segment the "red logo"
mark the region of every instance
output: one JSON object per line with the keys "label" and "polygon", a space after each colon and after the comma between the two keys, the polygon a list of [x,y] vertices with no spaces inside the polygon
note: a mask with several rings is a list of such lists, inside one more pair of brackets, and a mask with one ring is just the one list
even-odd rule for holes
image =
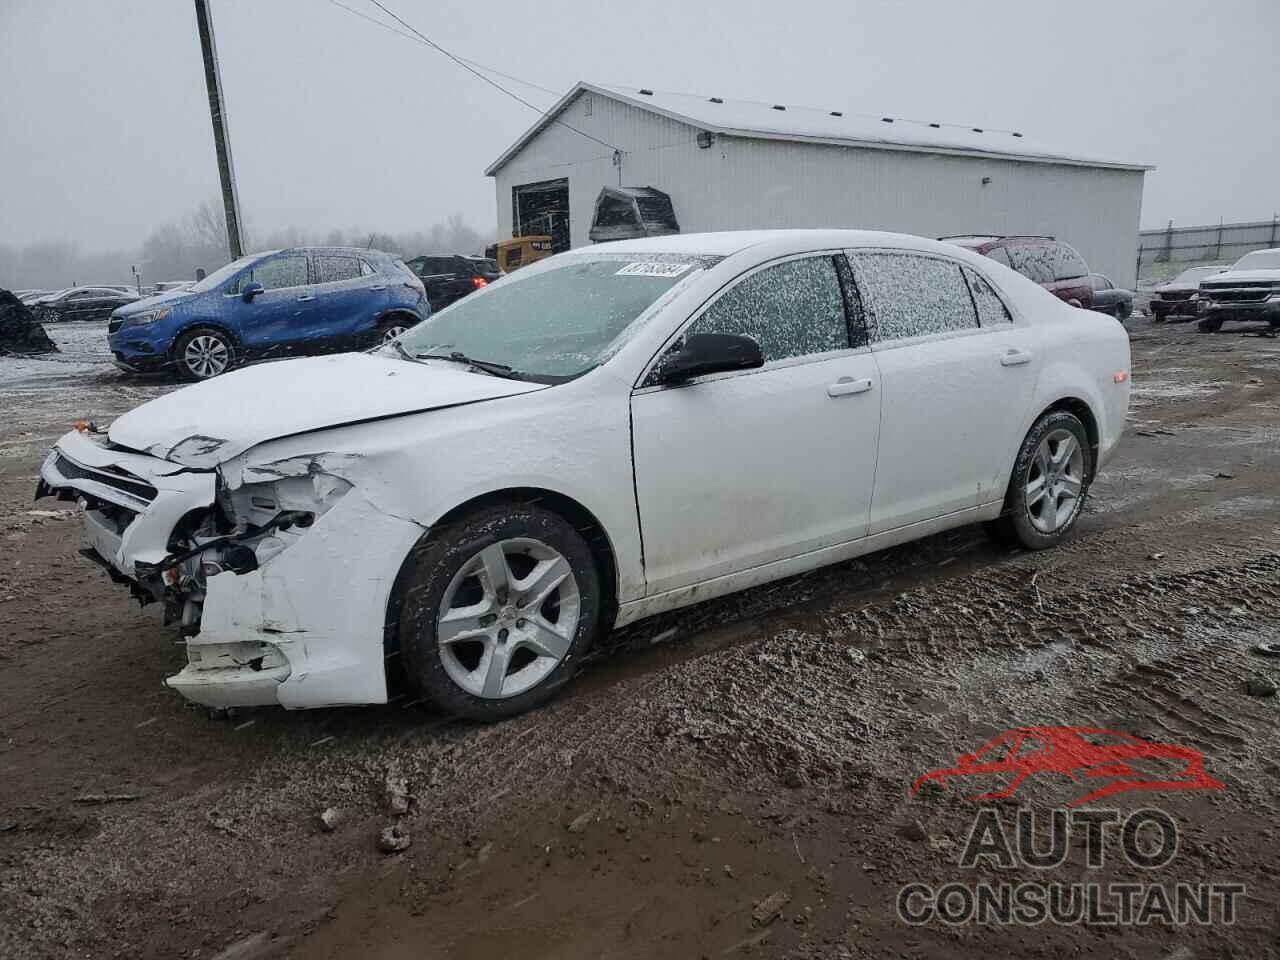
{"label": "red logo", "polygon": [[[954,767],[937,769],[924,774],[912,785],[913,794],[929,781],[943,786],[953,777],[1012,775],[1011,781],[1001,790],[967,798],[976,801],[1009,798],[1028,777],[1044,773],[1058,773],[1072,780],[1108,780],[1102,786],[1070,802],[1069,806],[1077,806],[1127,791],[1144,790],[1226,789],[1223,783],[1205,772],[1203,753],[1185,746],[1150,742],[1126,733],[1090,727],[1021,727],[992,738],[974,752],[961,755]],[[1147,769],[1172,764],[1175,768],[1162,777],[1160,773],[1146,773]]]}

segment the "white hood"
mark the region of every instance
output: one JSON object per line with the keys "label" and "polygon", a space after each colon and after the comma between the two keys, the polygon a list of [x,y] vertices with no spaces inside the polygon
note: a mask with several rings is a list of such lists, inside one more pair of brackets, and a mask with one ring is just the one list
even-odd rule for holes
{"label": "white hood", "polygon": [[265,441],[331,427],[492,399],[545,389],[544,385],[469,372],[461,364],[419,363],[368,354],[343,354],[260,364],[202,382],[147,403],[115,420],[108,431],[111,442],[191,467],[214,467]]}
{"label": "white hood", "polygon": [[1280,284],[1280,269],[1270,269],[1266,270],[1247,270],[1237,271],[1229,270],[1203,278],[1199,283],[1203,284],[1218,284],[1249,281],[1268,281]]}

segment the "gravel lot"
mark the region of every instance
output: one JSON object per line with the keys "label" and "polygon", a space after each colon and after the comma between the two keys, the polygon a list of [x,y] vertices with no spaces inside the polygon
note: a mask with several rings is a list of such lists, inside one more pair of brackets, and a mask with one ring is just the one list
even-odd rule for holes
{"label": "gravel lot", "polygon": [[[105,421],[175,385],[123,376],[107,363],[101,325],[54,327],[63,354],[47,360],[0,359],[0,544],[0,956],[313,958],[762,956],[955,958],[1104,956],[1149,959],[1280,956],[1278,698],[1247,694],[1248,684],[1280,673],[1253,645],[1280,639],[1280,342],[1238,325],[1213,336],[1133,318],[1135,397],[1123,450],[1098,480],[1077,534],[1065,547],[1037,555],[994,549],[976,528],[956,532],[647,622],[616,637],[553,706],[489,728],[443,719],[418,703],[300,713],[263,709],[214,720],[160,685],[184,658],[154,606],[141,610],[77,553],[80,524],[60,502],[30,503],[39,463],[52,441],[77,417]],[[1060,868],[962,868],[957,862],[977,808],[963,788],[911,795],[911,782],[1006,729],[1027,725],[1106,727],[1200,750],[1225,791],[1125,792],[1099,804],[1123,811],[1155,805],[1177,821],[1181,843],[1170,865],[1144,873],[1114,856],[1094,878],[1075,847]],[[908,882],[1079,880],[1245,883],[1236,923],[1186,926],[907,926],[895,912],[896,891]],[[1084,791],[1078,782],[1032,779],[1003,808],[1058,809]],[[378,852],[379,831],[399,821],[413,844],[399,855]],[[404,779],[409,813],[393,816],[386,792]],[[318,820],[333,807],[335,830]]]}

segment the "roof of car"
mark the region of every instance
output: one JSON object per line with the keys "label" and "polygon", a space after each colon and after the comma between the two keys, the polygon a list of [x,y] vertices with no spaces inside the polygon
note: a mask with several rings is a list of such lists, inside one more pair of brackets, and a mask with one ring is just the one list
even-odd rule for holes
{"label": "roof of car", "polygon": [[1032,161],[1139,171],[1154,169],[1149,165],[1087,156],[1030,140],[1020,132],[987,127],[859,113],[836,106],[821,108],[590,83],[584,81],[576,84],[532,126],[484,171],[491,176],[584,91],[597,93],[711,132],[750,138],[830,143],[840,145],[1012,158]]}
{"label": "roof of car", "polygon": [[384,257],[397,256],[375,248],[363,248],[352,246],[297,246],[280,250],[264,251],[263,255],[277,253],[294,253],[314,255],[351,255],[371,257],[377,256]]}
{"label": "roof of car", "polygon": [[920,236],[889,232],[847,229],[773,229],[767,230],[711,232],[659,236],[597,244],[576,249],[571,254],[590,254],[594,252],[650,254],[682,254],[726,257],[760,244],[775,243],[792,248],[798,252],[810,249],[887,246],[946,253],[948,245]]}

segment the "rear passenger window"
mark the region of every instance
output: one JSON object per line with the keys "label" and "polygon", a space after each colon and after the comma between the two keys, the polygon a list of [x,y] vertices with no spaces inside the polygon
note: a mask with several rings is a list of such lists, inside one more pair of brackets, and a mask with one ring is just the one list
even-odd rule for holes
{"label": "rear passenger window", "polygon": [[361,275],[359,261],[353,257],[331,256],[317,256],[315,260],[317,272],[317,283],[337,282],[356,278]]}
{"label": "rear passenger window", "polygon": [[1053,246],[1044,244],[1019,244],[1007,248],[1013,269],[1035,282],[1041,284],[1053,283],[1056,277],[1057,252]]}
{"label": "rear passenger window", "polygon": [[1057,243],[1055,249],[1054,279],[1059,280],[1075,279],[1086,276],[1089,272],[1086,264],[1082,257],[1071,247],[1064,243]]}
{"label": "rear passenger window", "polygon": [[999,247],[994,247],[986,255],[991,259],[1008,267],[1013,267],[1006,249]]}
{"label": "rear passenger window", "polygon": [[950,261],[908,254],[853,252],[850,257],[858,287],[879,341],[886,341],[925,336],[978,327],[978,322],[973,303],[959,265]]}
{"label": "rear passenger window", "polygon": [[755,339],[760,346],[766,362],[845,349],[849,344],[843,297],[833,258],[829,256],[793,260],[765,268],[747,277],[726,292],[687,329],[689,333],[745,334]]}
{"label": "rear passenger window", "polygon": [[987,327],[1003,323],[1012,323],[1012,319],[1005,305],[985,278],[972,269],[965,267],[964,272],[969,284],[977,310],[980,326]]}

